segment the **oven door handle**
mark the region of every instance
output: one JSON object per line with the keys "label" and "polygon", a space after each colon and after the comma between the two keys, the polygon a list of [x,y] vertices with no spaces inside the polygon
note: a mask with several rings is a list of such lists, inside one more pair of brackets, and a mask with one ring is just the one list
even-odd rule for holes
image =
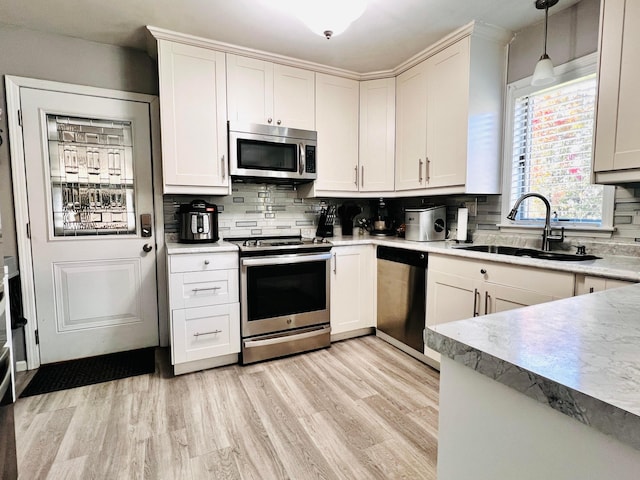
{"label": "oven door handle", "polygon": [[311,254],[274,256],[264,257],[242,258],[241,261],[241,266],[256,266],[277,265],[281,265],[297,263],[304,263],[314,261],[325,261],[331,259],[331,252],[320,254]]}
{"label": "oven door handle", "polygon": [[322,335],[330,332],[330,326],[327,325],[320,328],[309,331],[306,331],[302,333],[298,333],[284,334],[276,337],[259,340],[245,340],[244,345],[245,349],[254,348],[272,345],[289,342],[295,340],[299,340]]}

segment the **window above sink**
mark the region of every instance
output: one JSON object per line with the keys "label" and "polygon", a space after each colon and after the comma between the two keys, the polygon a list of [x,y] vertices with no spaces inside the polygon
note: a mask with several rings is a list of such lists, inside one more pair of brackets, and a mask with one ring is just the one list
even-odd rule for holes
{"label": "window above sink", "polygon": [[596,54],[591,54],[555,68],[557,82],[550,87],[534,87],[530,85],[530,77],[508,85],[508,113],[505,124],[505,141],[503,167],[502,221],[498,226],[502,229],[541,229],[544,225],[544,206],[539,202],[527,202],[520,210],[515,222],[509,223],[506,218],[514,201],[524,193],[538,192],[549,198],[551,204],[553,229],[564,227],[568,236],[575,235],[579,232],[588,232],[589,236],[609,236],[613,230],[614,188],[591,184],[591,166],[594,112],[596,93]]}

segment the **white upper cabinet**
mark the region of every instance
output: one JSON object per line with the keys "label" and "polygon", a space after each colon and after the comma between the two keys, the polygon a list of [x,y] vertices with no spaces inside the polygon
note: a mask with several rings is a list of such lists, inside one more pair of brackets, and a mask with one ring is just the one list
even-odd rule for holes
{"label": "white upper cabinet", "polygon": [[387,192],[394,191],[395,151],[395,78],[365,81],[360,82],[360,92],[359,163],[359,192]]}
{"label": "white upper cabinet", "polygon": [[614,184],[640,181],[640,95],[638,95],[638,85],[640,78],[640,2],[633,0],[603,0],[601,6],[602,11],[600,41],[599,80],[594,159],[595,183]]}
{"label": "white upper cabinet", "polygon": [[458,193],[491,194],[500,192],[501,130],[503,89],[505,66],[505,39],[499,35],[474,32],[438,52],[424,61],[399,75],[397,81],[396,173],[395,190],[416,194],[451,194]]}
{"label": "white upper cabinet", "polygon": [[301,129],[314,130],[315,126],[314,114],[315,108],[315,73],[311,71],[277,64],[261,60],[231,54],[227,54],[228,115],[229,121],[266,124]]}
{"label": "white upper cabinet", "polygon": [[427,131],[427,63],[426,61],[404,72],[397,77],[396,134],[395,190],[411,190],[425,188],[425,173],[427,141],[426,137]]}
{"label": "white upper cabinet", "polygon": [[163,173],[164,193],[181,194],[202,194],[225,195],[231,193],[227,167],[226,88],[225,54],[217,51],[164,40],[158,40],[158,55]]}
{"label": "white upper cabinet", "polygon": [[317,160],[318,178],[315,182],[316,194],[323,191],[358,192],[358,166],[359,94],[359,81],[318,73],[316,77],[316,127],[318,135]]}

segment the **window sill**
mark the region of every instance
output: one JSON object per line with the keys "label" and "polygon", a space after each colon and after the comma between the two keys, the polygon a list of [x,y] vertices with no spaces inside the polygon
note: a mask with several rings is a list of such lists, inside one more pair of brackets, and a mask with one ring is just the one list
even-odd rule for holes
{"label": "window sill", "polygon": [[[554,231],[564,227],[565,231],[565,237],[582,237],[611,238],[613,233],[617,229],[614,227],[596,227],[588,226],[562,225],[557,222],[552,222],[551,226]],[[544,227],[544,224],[497,224],[497,227],[503,232],[529,234],[536,232],[541,232]]]}

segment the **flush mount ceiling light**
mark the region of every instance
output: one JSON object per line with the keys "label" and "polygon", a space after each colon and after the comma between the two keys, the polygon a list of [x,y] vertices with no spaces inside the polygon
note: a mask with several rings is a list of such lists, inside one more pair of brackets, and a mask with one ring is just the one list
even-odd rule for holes
{"label": "flush mount ceiling light", "polygon": [[313,32],[329,39],[342,33],[348,28],[350,24],[362,15],[366,7],[367,0],[280,0],[282,7],[286,7],[288,11],[292,13],[308,27]]}
{"label": "flush mount ceiling light", "polygon": [[554,70],[553,64],[547,53],[547,39],[548,17],[548,9],[557,4],[559,0],[536,0],[535,5],[536,9],[545,9],[544,43],[544,51],[537,64],[534,71],[531,83],[534,86],[542,86],[550,84],[555,81]]}

